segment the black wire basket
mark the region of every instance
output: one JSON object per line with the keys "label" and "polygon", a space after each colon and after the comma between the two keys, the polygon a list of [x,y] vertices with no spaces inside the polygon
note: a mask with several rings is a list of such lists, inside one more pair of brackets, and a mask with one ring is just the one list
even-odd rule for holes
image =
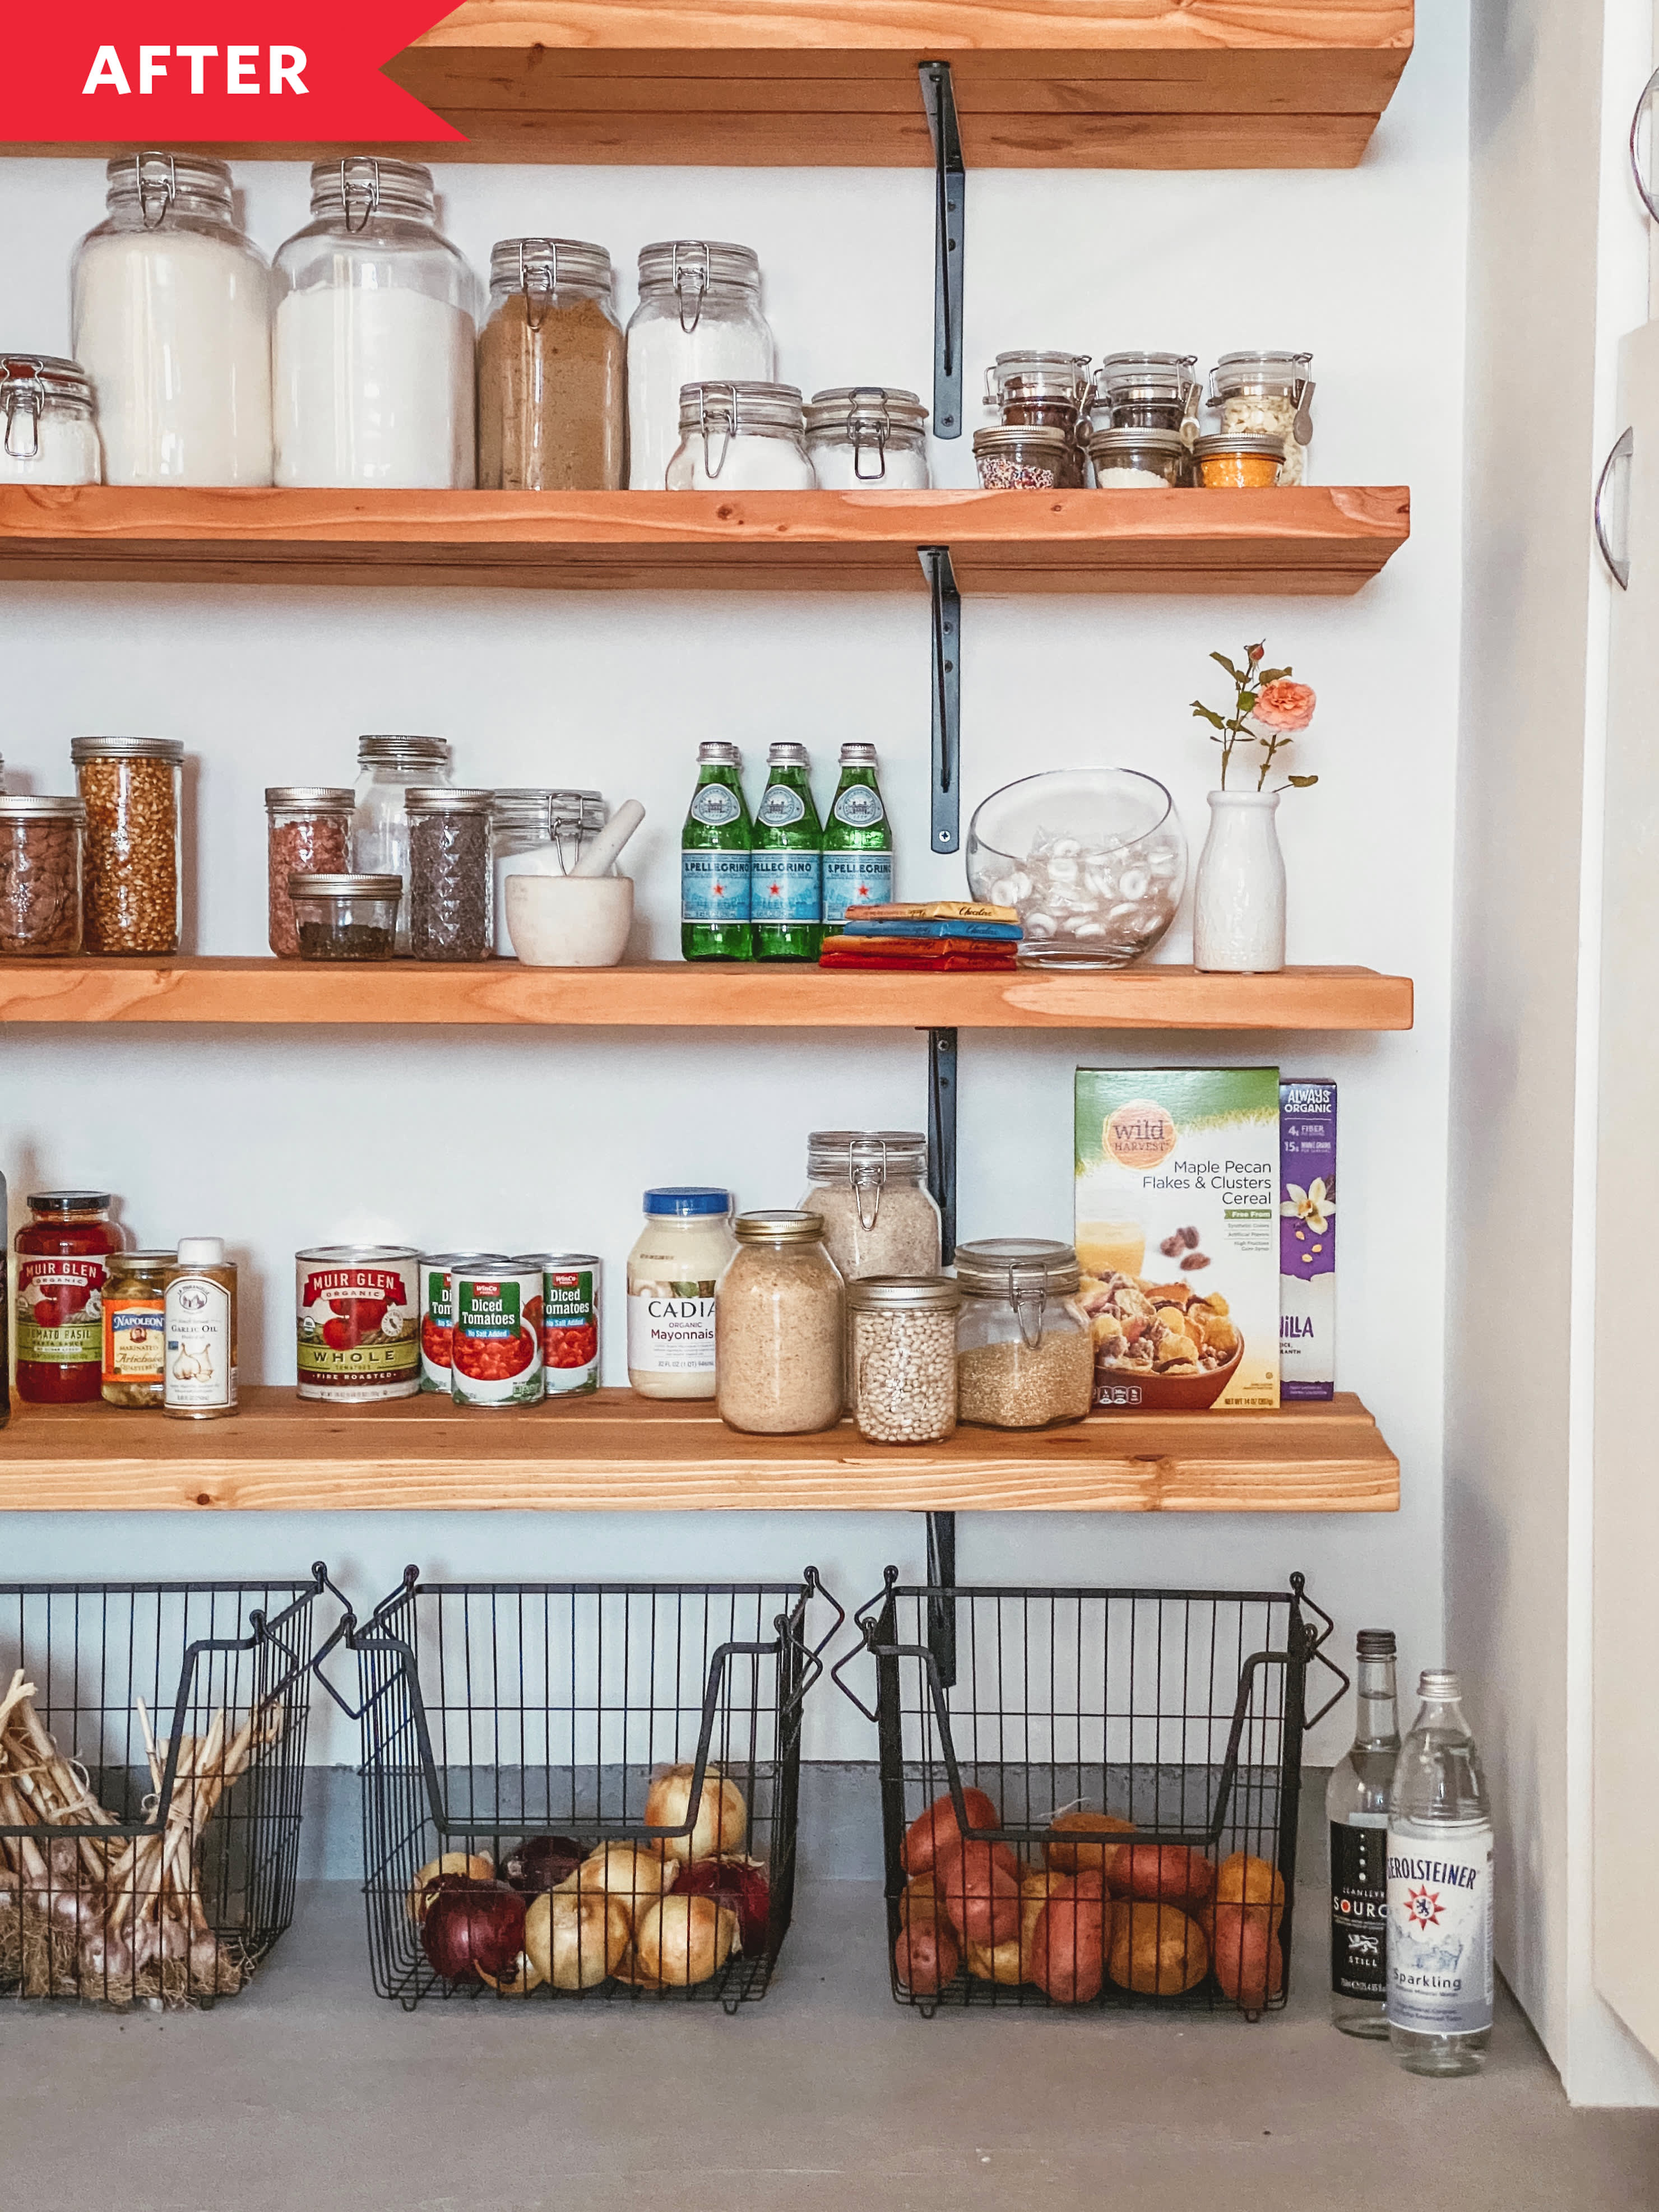
{"label": "black wire basket", "polygon": [[[1237,2008],[1252,2018],[1285,2003],[1294,1904],[1300,1763],[1306,1716],[1307,1668],[1316,1659],[1347,1684],[1320,1650],[1333,1626],[1294,1574],[1283,1593],[902,1586],[890,1566],[883,1591],[854,1616],[877,1671],[873,1711],[844,1680],[855,1652],[837,1663],[836,1679],[878,1728],[889,1957],[894,1998],[930,2016],[939,2007],[1070,2004]],[[1037,1922],[1048,1897],[1069,1894],[1059,1876],[1096,1873],[1097,1919],[1078,1901],[1058,1905],[1079,1956],[1060,1971]],[[997,1845],[1009,1879],[987,1873],[985,1853],[957,1855],[958,1834],[975,1845]],[[924,1923],[917,1948],[907,1932],[913,1917]]]}
{"label": "black wire basket", "polygon": [[319,1565],[309,1582],[0,1584],[0,1994],[127,2005],[206,2006],[243,1988],[291,1921],[297,1870],[316,1601],[328,1585]]}
{"label": "black wire basket", "polygon": [[[524,1997],[670,1996],[722,2003],[728,2013],[764,1996],[791,1921],[795,1872],[803,1699],[822,1671],[820,1652],[846,1617],[810,1566],[796,1584],[424,1584],[413,1567],[366,1625],[342,1632],[360,1662],[366,1899],[374,1988],[410,2008],[430,1997],[479,1997],[505,1990]],[[668,1887],[698,1879],[687,1858],[745,1861],[764,1886],[747,1888],[741,1926],[723,1963],[706,1977],[665,1988],[644,1968],[649,1899],[629,1894],[627,1954],[578,1990],[522,1973],[441,1975],[428,1954],[432,1898],[423,1871],[453,1853],[465,1882],[489,1870],[459,1866],[460,1856],[488,1858],[499,1873],[520,1872],[544,1838],[568,1839],[586,1856],[604,1844],[662,1845],[663,1862],[681,1861]],[[679,1769],[680,1820],[647,1817],[653,1778]],[[815,1647],[808,1642],[808,1610],[821,1598],[835,1618]],[[520,1881],[530,1895],[547,1881]]]}

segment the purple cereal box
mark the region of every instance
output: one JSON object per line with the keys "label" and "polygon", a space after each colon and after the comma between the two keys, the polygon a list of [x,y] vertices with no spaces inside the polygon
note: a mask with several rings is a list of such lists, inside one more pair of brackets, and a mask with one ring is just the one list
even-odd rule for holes
{"label": "purple cereal box", "polygon": [[1281,1193],[1280,1212],[1281,1306],[1281,1401],[1330,1401],[1334,1389],[1335,1253],[1337,1087],[1333,1082],[1285,1080],[1280,1085]]}

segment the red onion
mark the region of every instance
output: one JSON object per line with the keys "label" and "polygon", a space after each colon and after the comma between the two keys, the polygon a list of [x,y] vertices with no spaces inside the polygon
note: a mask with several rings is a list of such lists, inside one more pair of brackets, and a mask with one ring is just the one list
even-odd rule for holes
{"label": "red onion", "polygon": [[500,1979],[514,1969],[523,1948],[526,1923],[526,1901],[520,1894],[505,1883],[444,1875],[428,1889],[428,1902],[422,1928],[422,1940],[428,1960],[441,1976],[451,1982],[466,1980],[476,1972]]}
{"label": "red onion", "polygon": [[515,1889],[528,1897],[554,1890],[569,1877],[588,1856],[588,1848],[564,1835],[540,1835],[528,1838],[514,1847],[501,1862],[500,1874]]}
{"label": "red onion", "polygon": [[749,1958],[763,1955],[766,1949],[770,1910],[769,1884],[765,1867],[756,1859],[735,1856],[696,1861],[683,1869],[676,1890],[681,1894],[713,1896],[736,1912],[738,1918],[738,1948]]}

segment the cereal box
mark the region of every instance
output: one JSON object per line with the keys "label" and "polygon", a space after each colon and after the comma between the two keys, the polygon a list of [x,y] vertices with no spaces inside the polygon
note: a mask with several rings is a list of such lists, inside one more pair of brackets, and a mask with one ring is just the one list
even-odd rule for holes
{"label": "cereal box", "polygon": [[1277,1407],[1279,1401],[1279,1079],[1277,1068],[1077,1071],[1075,1095],[1076,1240],[1083,1279],[1079,1295],[1095,1342],[1095,1406],[1155,1411],[1235,1410]]}
{"label": "cereal box", "polygon": [[1332,1399],[1334,1382],[1336,1152],[1337,1089],[1328,1081],[1285,1081],[1280,1087],[1282,1185],[1279,1208],[1281,1290],[1281,1394],[1285,1401]]}

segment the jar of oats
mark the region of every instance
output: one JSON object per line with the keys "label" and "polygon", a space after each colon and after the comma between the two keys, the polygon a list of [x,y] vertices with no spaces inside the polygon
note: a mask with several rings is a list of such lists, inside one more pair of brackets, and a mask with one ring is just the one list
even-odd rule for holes
{"label": "jar of oats", "polygon": [[959,1286],[946,1277],[872,1276],[847,1286],[850,1353],[848,1393],[860,1433],[869,1441],[889,1443],[920,1443],[943,1440],[955,1432],[957,1419],[957,1314],[963,1300]]}
{"label": "jar of oats", "polygon": [[183,745],[178,739],[136,736],[79,736],[71,740],[71,757],[86,813],[83,854],[84,951],[91,954],[173,954],[179,950],[182,914],[180,832]]}
{"label": "jar of oats", "polygon": [[825,1247],[845,1281],[874,1275],[914,1277],[938,1275],[941,1262],[941,1216],[926,1186],[927,1139],[920,1132],[830,1130],[810,1133],[807,1152],[808,1189],[800,1202],[803,1209],[822,1218]]}
{"label": "jar of oats", "polygon": [[843,1282],[824,1246],[823,1224],[817,1215],[792,1209],[740,1214],[732,1225],[738,1249],[717,1283],[715,1296],[716,1401],[721,1418],[734,1429],[757,1434],[800,1434],[833,1427],[842,1415],[845,1316]]}
{"label": "jar of oats", "polygon": [[1087,1320],[1075,1300],[1081,1278],[1074,1248],[1052,1240],[1010,1237],[959,1245],[956,1257],[957,1280],[963,1295],[957,1329],[959,1419],[966,1422],[1014,1429],[1036,1429],[1082,1419],[1090,1411],[1093,1377],[1093,1348]]}

